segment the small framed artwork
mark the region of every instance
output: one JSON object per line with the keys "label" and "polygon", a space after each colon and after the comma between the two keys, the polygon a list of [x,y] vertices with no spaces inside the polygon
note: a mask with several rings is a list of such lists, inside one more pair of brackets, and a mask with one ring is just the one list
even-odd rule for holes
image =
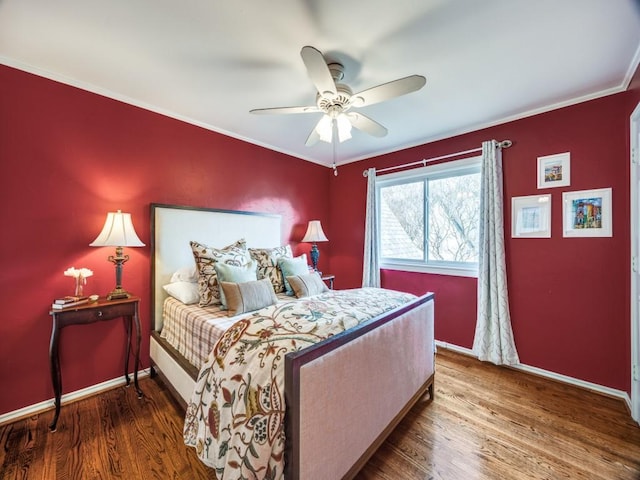
{"label": "small framed artwork", "polygon": [[563,237],[612,237],[612,188],[599,189],[568,192],[563,192]]}
{"label": "small framed artwork", "polygon": [[566,186],[570,186],[570,152],[563,153],[539,157],[537,159],[537,179],[538,183],[537,188],[540,189]]}
{"label": "small framed artwork", "polygon": [[516,197],[512,197],[512,238],[551,238],[551,194],[546,195],[539,195]]}

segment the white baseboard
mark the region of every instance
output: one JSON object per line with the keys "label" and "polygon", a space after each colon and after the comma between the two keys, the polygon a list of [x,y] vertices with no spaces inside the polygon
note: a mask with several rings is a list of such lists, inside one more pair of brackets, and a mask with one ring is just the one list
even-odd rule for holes
{"label": "white baseboard", "polygon": [[[126,382],[124,377],[120,377],[65,394],[61,396],[61,405],[67,404],[125,384]],[[16,421],[54,408],[54,399],[53,398],[16,410],[0,415],[0,425],[11,423]],[[138,379],[146,377],[150,375],[150,369],[143,369],[138,372]]]}
{"label": "white baseboard", "polygon": [[[579,387],[609,396],[622,399],[626,403],[627,407],[631,412],[631,401],[629,395],[625,392],[542,369],[522,364],[509,367]],[[125,378],[119,377],[89,387],[62,395],[61,400],[61,405],[76,401],[125,384]],[[0,425],[13,422],[54,408],[54,398],[0,415]],[[476,358],[472,350],[449,343],[436,340],[436,347],[447,349]],[[138,378],[144,378],[150,374],[150,369],[139,370]]]}
{"label": "white baseboard", "polygon": [[[585,381],[568,376],[549,371],[535,367],[522,364],[508,366],[511,368],[576,386],[602,394],[612,397],[619,398],[625,402],[630,412],[631,410],[631,401],[629,396],[626,392],[597,384]],[[477,358],[473,351],[467,348],[436,340],[436,346]]]}

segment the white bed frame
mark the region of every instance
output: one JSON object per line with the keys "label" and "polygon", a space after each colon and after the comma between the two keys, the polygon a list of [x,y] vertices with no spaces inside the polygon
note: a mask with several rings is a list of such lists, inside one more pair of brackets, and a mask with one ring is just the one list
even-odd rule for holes
{"label": "white bed frame", "polygon": [[[432,400],[435,367],[433,326],[434,312],[433,294],[428,293],[412,302],[295,354],[287,354],[285,370],[285,398],[287,406],[285,422],[287,444],[285,478],[290,480],[322,478],[327,479],[353,478],[413,405],[427,394]],[[198,371],[158,335],[162,327],[162,307],[166,294],[162,288],[177,269],[195,264],[188,241],[194,240],[208,245],[220,247],[230,244],[240,238],[245,238],[249,247],[273,247],[281,245],[281,218],[277,215],[151,204],[152,298],[152,320],[154,327],[150,345],[153,371],[157,373],[184,407],[189,401]]]}

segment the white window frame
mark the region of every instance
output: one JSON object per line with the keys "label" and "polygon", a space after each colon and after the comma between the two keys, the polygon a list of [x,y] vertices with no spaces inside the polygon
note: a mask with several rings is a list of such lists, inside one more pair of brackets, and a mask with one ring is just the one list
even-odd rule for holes
{"label": "white window frame", "polygon": [[[429,179],[445,178],[450,176],[477,173],[481,173],[481,156],[474,157],[431,165],[415,169],[379,176],[376,180],[376,197],[380,198],[380,189],[394,185]],[[427,273],[478,278],[478,262],[469,263],[438,261],[431,261],[396,259],[385,259],[380,256],[380,269]],[[381,232],[380,202],[377,202],[376,220],[378,232]],[[377,243],[380,245],[380,238]]]}

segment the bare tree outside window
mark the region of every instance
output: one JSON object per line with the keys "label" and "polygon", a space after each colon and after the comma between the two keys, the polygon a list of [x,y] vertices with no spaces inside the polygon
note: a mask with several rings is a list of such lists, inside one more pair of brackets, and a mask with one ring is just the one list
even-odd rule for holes
{"label": "bare tree outside window", "polygon": [[381,228],[381,253],[382,257],[419,260],[424,260],[424,181],[385,187],[380,190]]}
{"label": "bare tree outside window", "polygon": [[[478,246],[480,173],[475,173],[436,178],[380,187],[380,204],[381,256],[385,258],[409,260],[455,262],[478,262]],[[424,250],[424,236],[428,239],[428,249],[426,257]],[[425,229],[425,207],[426,211],[427,224]]]}
{"label": "bare tree outside window", "polygon": [[429,181],[429,230],[428,235],[429,243],[429,259],[453,262],[478,262],[479,197],[480,193],[480,173],[450,177]]}

